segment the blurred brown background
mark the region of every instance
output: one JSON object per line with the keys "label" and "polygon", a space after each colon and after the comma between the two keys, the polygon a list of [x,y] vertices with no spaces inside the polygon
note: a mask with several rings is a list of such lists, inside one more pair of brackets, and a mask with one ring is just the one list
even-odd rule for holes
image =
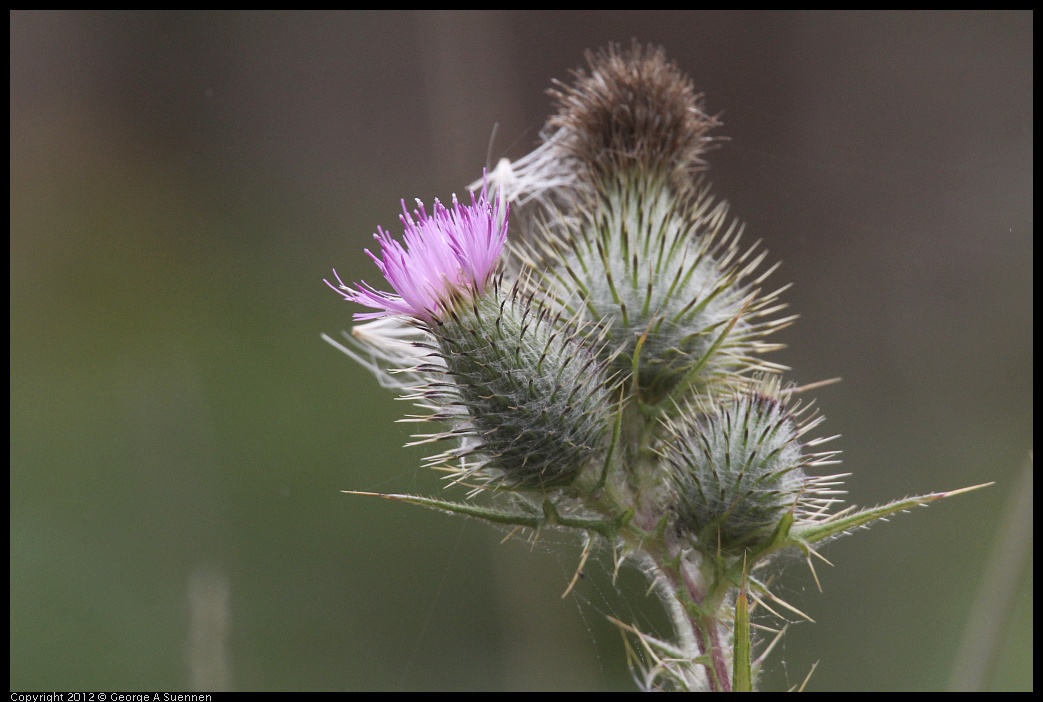
{"label": "blurred brown background", "polygon": [[[416,469],[423,452],[401,449],[409,429],[393,422],[407,409],[318,336],[350,326],[351,308],[321,284],[333,266],[348,280],[377,278],[361,251],[378,225],[396,227],[400,198],[446,198],[476,178],[484,164],[528,153],[551,106],[545,88],[583,62],[583,50],[632,39],[662,44],[722,115],[727,142],[708,156],[716,191],[783,265],[772,281],[796,283],[784,297],[802,318],[782,335],[789,348],[776,356],[797,383],[842,376],[845,382],[816,392],[828,433],[840,433],[852,501],[862,504],[989,481],[995,487],[911,513],[827,547],[821,593],[796,559],[778,580],[781,593],[818,622],[793,626],[766,666],[766,689],[797,685],[818,660],[808,689],[937,689],[945,687],[1007,503],[1032,446],[1032,260],[1033,38],[1031,13],[663,13],[659,12],[89,13],[11,13],[11,689],[631,689],[619,638],[605,615],[652,626],[662,622],[635,572],[624,574],[627,599],[612,598],[606,557],[564,602],[578,547],[550,536],[532,551],[479,523],[340,493],[344,489],[435,493],[439,478]],[[1003,641],[988,689],[1032,689],[1032,555],[1014,575],[1014,609],[997,611]]]}

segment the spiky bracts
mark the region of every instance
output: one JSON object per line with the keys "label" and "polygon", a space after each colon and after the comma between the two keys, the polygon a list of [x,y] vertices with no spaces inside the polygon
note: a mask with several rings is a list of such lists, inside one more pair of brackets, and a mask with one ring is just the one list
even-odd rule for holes
{"label": "spiky bracts", "polygon": [[547,271],[537,286],[565,312],[605,326],[616,354],[615,366],[624,377],[636,373],[638,400],[653,405],[735,385],[755,370],[781,370],[763,359],[762,354],[778,347],[763,340],[767,335],[790,322],[793,318],[772,318],[784,306],[777,303],[778,291],[762,294],[759,287],[774,269],[758,270],[767,254],[740,245],[741,227],[728,219],[726,204],[715,202],[707,189],[688,199],[654,182],[627,175],[605,185],[584,207],[545,221],[540,235],[516,247],[520,257],[532,268]]}
{"label": "spiky bracts", "polygon": [[790,408],[777,378],[765,378],[732,396],[715,399],[709,407],[690,407],[678,418],[667,422],[668,434],[660,449],[676,494],[676,527],[688,544],[707,555],[739,554],[748,549],[757,550],[769,543],[788,514],[800,520],[814,519],[835,501],[830,485],[808,471],[832,463],[837,452],[812,452],[808,449],[823,442],[804,440],[805,434],[820,423],[822,417],[802,418],[806,413],[797,402]]}
{"label": "spiky bracts", "polygon": [[432,374],[432,380],[421,388],[419,395],[438,410],[429,418],[448,422],[451,430],[424,438],[459,440],[461,446],[432,457],[429,463],[448,469],[457,481],[470,485],[541,491],[568,486],[586,467],[602,468],[596,460],[604,454],[610,411],[605,363],[595,352],[597,344],[577,330],[553,316],[516,288],[507,293],[497,288],[468,306],[454,311],[430,331],[436,342],[431,349],[438,361],[421,369]]}

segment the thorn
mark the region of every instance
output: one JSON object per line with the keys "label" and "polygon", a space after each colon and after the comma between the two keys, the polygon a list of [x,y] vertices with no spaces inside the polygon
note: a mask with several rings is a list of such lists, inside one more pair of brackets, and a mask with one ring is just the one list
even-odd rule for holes
{"label": "thorn", "polygon": [[514,537],[524,528],[520,526],[516,526],[508,532],[500,542],[501,545],[506,543],[510,539]]}
{"label": "thorn", "polygon": [[788,395],[801,393],[839,383],[843,379],[839,377],[813,382],[802,386],[789,388],[782,391],[782,394]]}
{"label": "thorn", "polygon": [[945,492],[933,493],[929,496],[932,500],[945,498],[961,494],[980,489],[994,485],[996,481],[990,481],[990,482]]}
{"label": "thorn", "polygon": [[780,613],[771,607],[760,597],[755,593],[748,591],[748,593],[753,603],[750,609],[753,611],[758,607],[762,607],[772,614],[774,616],[779,619],[785,620],[785,617]]}
{"label": "thorn", "polygon": [[755,661],[754,665],[759,667],[767,658],[778,643],[782,638],[789,626],[788,622],[777,633],[771,642],[760,654]]}
{"label": "thorn", "polygon": [[813,555],[831,567],[836,567],[820,553],[812,547],[808,546],[808,550],[811,555]]}
{"label": "thorn", "polygon": [[341,493],[346,494],[377,497],[392,500],[400,500],[405,498],[405,495],[393,494],[389,494],[372,492],[349,490],[342,490]]}
{"label": "thorn", "polygon": [[818,660],[812,666],[803,682],[801,684],[797,691],[802,692],[804,691],[806,686],[818,665]]}
{"label": "thorn", "polygon": [[805,556],[806,562],[816,584],[819,593],[823,593],[823,589],[820,582],[815,569],[810,555],[811,549],[809,549],[809,554]]}
{"label": "thorn", "polygon": [[[778,604],[799,616],[809,622],[814,624],[814,620],[809,616],[800,610],[775,595],[769,591],[765,590],[763,594],[773,602]],[[785,619],[772,609],[762,602],[763,606],[781,619]]]}
{"label": "thorn", "polygon": [[591,552],[593,542],[588,533],[585,537],[585,544],[576,570],[572,579],[563,593],[560,599],[565,599],[570,593],[582,575],[584,567]]}
{"label": "thorn", "polygon": [[625,557],[618,552],[616,543],[613,540],[612,550],[613,548],[613,560],[614,564],[612,580],[613,585],[616,585],[617,580],[620,568]]}

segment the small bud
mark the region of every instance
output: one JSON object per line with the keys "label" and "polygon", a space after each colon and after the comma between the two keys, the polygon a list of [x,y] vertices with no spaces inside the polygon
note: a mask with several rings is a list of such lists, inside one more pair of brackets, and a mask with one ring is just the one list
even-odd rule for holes
{"label": "small bud", "polygon": [[822,512],[836,492],[821,490],[820,480],[806,472],[809,467],[828,464],[837,452],[809,453],[801,437],[821,420],[802,421],[800,407],[788,408],[776,378],[761,378],[753,387],[703,412],[688,412],[689,418],[668,423],[668,434],[659,451],[665,460],[677,497],[675,508],[678,530],[699,550],[710,555],[720,552],[730,554],[766,546],[785,515],[793,511],[797,519]]}

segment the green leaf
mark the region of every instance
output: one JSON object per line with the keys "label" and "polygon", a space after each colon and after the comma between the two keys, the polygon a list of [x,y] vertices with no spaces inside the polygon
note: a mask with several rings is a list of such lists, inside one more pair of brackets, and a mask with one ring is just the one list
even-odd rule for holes
{"label": "green leaf", "polygon": [[790,532],[791,538],[802,544],[814,544],[888,516],[942,499],[992,485],[991,481],[990,483],[944,492],[933,493],[905,499],[861,510],[849,509],[830,516],[826,520],[802,524],[798,523],[793,526]]}
{"label": "green leaf", "polygon": [[512,513],[470,504],[445,501],[437,499],[418,496],[398,494],[389,494],[355,491],[341,491],[347,494],[377,497],[394,501],[409,503],[434,509],[481,519],[493,523],[527,527],[535,529],[545,523],[544,517],[539,515]]}
{"label": "green leaf", "polygon": [[376,493],[359,491],[341,491],[348,494],[377,497],[481,519],[492,523],[525,527],[536,529],[544,525],[555,525],[595,532],[609,539],[614,538],[620,526],[624,525],[632,515],[632,511],[628,510],[615,519],[608,520],[569,516],[560,514],[554,504],[547,499],[543,505],[543,515],[508,512],[481,506],[412,495]]}
{"label": "green leaf", "polygon": [[745,585],[736,596],[733,662],[733,692],[752,692],[752,670],[749,609]]}

